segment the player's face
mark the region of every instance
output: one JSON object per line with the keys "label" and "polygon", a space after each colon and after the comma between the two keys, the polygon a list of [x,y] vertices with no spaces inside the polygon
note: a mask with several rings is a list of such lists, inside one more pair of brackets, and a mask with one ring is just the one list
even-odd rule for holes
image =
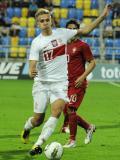
{"label": "player's face", "polygon": [[78,29],[76,25],[74,24],[70,24],[66,27],[69,29]]}
{"label": "player's face", "polygon": [[44,15],[39,15],[37,19],[37,23],[41,30],[47,30],[51,29],[51,16],[48,14],[42,14]]}

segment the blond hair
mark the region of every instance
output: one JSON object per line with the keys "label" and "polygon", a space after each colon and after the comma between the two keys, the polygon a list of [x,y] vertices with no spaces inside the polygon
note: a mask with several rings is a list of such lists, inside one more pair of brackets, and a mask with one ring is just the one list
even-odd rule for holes
{"label": "blond hair", "polygon": [[35,14],[35,18],[37,19],[39,15],[47,14],[51,15],[50,14],[49,10],[42,8],[38,9],[38,10]]}

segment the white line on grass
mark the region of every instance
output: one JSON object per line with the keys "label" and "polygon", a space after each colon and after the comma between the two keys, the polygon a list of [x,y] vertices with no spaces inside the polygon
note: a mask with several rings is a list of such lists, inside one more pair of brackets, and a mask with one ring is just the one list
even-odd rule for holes
{"label": "white line on grass", "polygon": [[120,87],[120,85],[116,83],[112,82],[108,82],[108,83],[117,87]]}

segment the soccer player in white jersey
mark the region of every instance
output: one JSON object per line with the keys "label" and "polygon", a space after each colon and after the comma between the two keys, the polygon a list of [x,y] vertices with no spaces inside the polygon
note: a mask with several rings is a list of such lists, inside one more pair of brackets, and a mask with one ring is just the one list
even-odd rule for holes
{"label": "soccer player in white jersey", "polygon": [[111,8],[111,6],[106,6],[102,14],[93,22],[88,26],[87,26],[82,29],[75,30],[63,29],[57,28],[59,29],[53,30],[52,31],[51,24],[51,16],[48,10],[44,9],[39,9],[36,13],[35,17],[38,24],[42,32],[33,41],[31,45],[29,60],[29,74],[33,79],[38,73],[38,79],[36,79],[34,84],[33,86],[34,108],[34,116],[29,118],[25,124],[24,129],[22,136],[22,140],[23,139],[25,143],[28,139],[29,135],[31,129],[38,126],[43,122],[46,108],[48,103],[52,104],[51,105],[51,115],[47,121],[44,125],[40,135],[37,141],[29,152],[31,156],[42,153],[42,149],[41,146],[49,137],[53,132],[56,126],[59,117],[61,113],[62,112],[66,102],[69,101],[67,94],[68,86],[67,68],[67,64],[68,58],[65,52],[65,44],[66,46],[68,40],[77,34],[87,34],[95,28],[98,24],[104,20],[104,19],[108,14]]}

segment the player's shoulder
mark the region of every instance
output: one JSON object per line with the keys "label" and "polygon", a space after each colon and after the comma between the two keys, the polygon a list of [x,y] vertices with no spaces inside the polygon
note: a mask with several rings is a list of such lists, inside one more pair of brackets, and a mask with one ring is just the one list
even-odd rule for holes
{"label": "player's shoulder", "polygon": [[55,32],[59,32],[59,33],[63,32],[67,30],[66,28],[56,28],[52,31]]}
{"label": "player's shoulder", "polygon": [[80,39],[78,41],[81,45],[81,46],[85,47],[89,47],[89,45],[84,41]]}
{"label": "player's shoulder", "polygon": [[32,40],[32,44],[38,44],[38,43],[41,39],[41,34],[40,34]]}

